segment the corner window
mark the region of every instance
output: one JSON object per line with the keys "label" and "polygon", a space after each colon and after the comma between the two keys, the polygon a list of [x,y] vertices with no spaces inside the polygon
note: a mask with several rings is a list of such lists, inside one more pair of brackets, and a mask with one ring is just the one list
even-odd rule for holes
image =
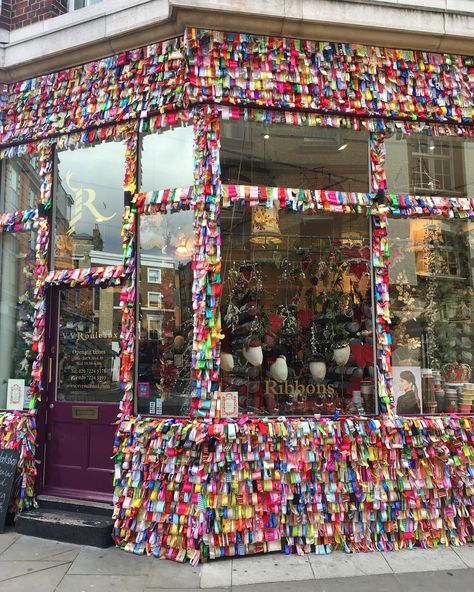
{"label": "corner window", "polygon": [[355,130],[275,124],[267,124],[238,120],[221,122],[221,150],[220,154],[222,182],[226,184],[261,185],[357,192],[369,192],[368,133]]}
{"label": "corner window", "polygon": [[123,190],[122,186],[125,157],[125,147],[123,143],[111,142],[76,150],[62,151],[57,154],[57,176],[54,197],[54,234],[54,265],[55,269],[72,268],[78,265],[85,267],[120,265],[122,261],[122,236]]}
{"label": "corner window", "polygon": [[[193,335],[193,316],[192,295],[193,273],[192,267],[193,237],[193,211],[169,211],[165,213],[140,216],[139,287],[139,328],[138,361],[137,409],[140,414],[186,416],[189,412],[191,399],[191,366]],[[156,279],[160,282],[160,292],[156,291]]]}
{"label": "corner window", "polygon": [[238,393],[239,412],[274,415],[333,414],[337,409],[344,413],[375,413],[374,357],[369,228],[367,219],[361,216],[318,213],[297,213],[268,208],[241,209],[237,207],[221,211],[223,292],[221,304],[224,337],[221,348],[222,391]]}
{"label": "corner window", "polygon": [[391,257],[390,276],[390,296],[393,334],[392,359],[396,410],[398,414],[471,413],[474,394],[473,377],[474,359],[474,291],[473,279],[474,243],[473,223],[468,221],[439,219],[391,219],[389,236]]}

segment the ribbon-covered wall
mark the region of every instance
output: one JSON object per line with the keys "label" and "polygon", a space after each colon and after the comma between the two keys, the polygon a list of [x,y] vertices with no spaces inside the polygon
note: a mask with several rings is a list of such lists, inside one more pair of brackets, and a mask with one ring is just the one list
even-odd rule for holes
{"label": "ribbon-covered wall", "polygon": [[115,516],[114,538],[120,547],[130,552],[195,563],[202,559],[278,551],[302,554],[307,552],[328,553],[333,550],[368,551],[467,543],[474,538],[473,494],[474,422],[467,418],[421,418],[347,419],[343,420],[283,418],[276,419],[243,417],[239,422],[124,418],[117,433]]}
{"label": "ribbon-covered wall", "polygon": [[188,29],[184,35],[188,62],[189,98],[196,101],[212,100],[225,104],[232,104],[318,110],[364,116],[429,119],[472,123],[473,105],[474,58],[456,55],[383,48],[357,44],[337,43],[193,29]]}
{"label": "ribbon-covered wall", "polygon": [[[115,443],[115,542],[125,550],[183,561],[273,551],[326,553],[338,547],[350,551],[386,550],[418,545],[461,544],[473,539],[473,421],[458,417],[403,419],[392,416],[390,308],[388,297],[388,215],[473,217],[474,199],[387,194],[384,137],[387,131],[472,136],[474,65],[470,57],[188,29],[182,37],[12,85],[1,115],[0,143],[39,141],[2,148],[3,158],[39,150],[43,183],[38,210],[0,214],[0,232],[37,229],[33,382],[30,412],[0,412],[0,447],[19,447],[22,456],[12,509],[25,509],[34,503],[36,412],[44,388],[43,357],[45,350],[45,286],[122,284],[121,384],[124,391]],[[341,213],[356,213],[371,217],[380,419],[350,418],[339,421],[321,418],[264,419],[244,417],[235,423],[220,418],[220,310],[221,273],[219,212],[221,205],[272,206],[275,198],[282,208],[297,211],[309,208]],[[171,420],[133,417],[134,369],[136,342],[136,246],[137,216],[170,208],[194,210],[193,300],[194,318],[191,419]],[[361,129],[370,132],[371,188],[366,195],[307,189],[221,185],[219,165],[219,117],[278,123]],[[126,141],[122,265],[78,270],[48,270],[49,229],[48,214],[51,208],[54,145],[63,149],[110,140]],[[150,132],[188,120],[194,116],[195,186],[139,193],[139,132]]]}
{"label": "ribbon-covered wall", "polygon": [[182,37],[150,45],[113,56],[9,85],[8,99],[1,112],[0,143],[26,141],[59,133],[68,133],[93,126],[116,123],[147,116],[154,111],[173,109],[182,103],[185,79],[185,67],[183,41]]}

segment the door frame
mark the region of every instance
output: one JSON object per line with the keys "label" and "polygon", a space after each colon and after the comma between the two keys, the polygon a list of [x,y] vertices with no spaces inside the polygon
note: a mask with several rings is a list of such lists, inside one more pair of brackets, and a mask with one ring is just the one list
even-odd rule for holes
{"label": "door frame", "polygon": [[[56,396],[58,376],[58,354],[57,347],[59,336],[60,295],[62,290],[95,288],[95,285],[75,286],[66,285],[54,286],[49,285],[45,289],[46,314],[45,337],[45,349],[43,357],[43,374],[44,378],[41,402],[38,408],[37,425],[37,452],[36,456],[40,463],[38,471],[38,477],[35,481],[35,495],[45,494],[76,499],[105,502],[111,502],[113,495],[113,483],[111,483],[110,493],[99,492],[90,490],[78,490],[66,488],[55,488],[49,489],[47,485],[48,435],[50,427],[48,423],[48,413],[52,405],[56,404]],[[114,418],[118,415],[120,402],[115,403],[105,403],[105,405],[114,408]],[[77,402],[76,406],[87,406],[88,402]],[[112,457],[113,440],[110,441],[110,449]],[[110,286],[97,286],[102,289]],[[126,280],[122,278],[120,285]]]}

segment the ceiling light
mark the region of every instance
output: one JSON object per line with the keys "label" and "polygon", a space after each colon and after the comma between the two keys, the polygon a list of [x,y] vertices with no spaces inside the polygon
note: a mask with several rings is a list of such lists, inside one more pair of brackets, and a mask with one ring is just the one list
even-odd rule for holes
{"label": "ceiling light", "polygon": [[263,140],[268,140],[270,137],[271,136],[267,133],[265,133],[263,137],[265,139]]}
{"label": "ceiling light", "polygon": [[338,151],[342,151],[347,148],[348,144],[346,143],[342,144],[337,150]]}

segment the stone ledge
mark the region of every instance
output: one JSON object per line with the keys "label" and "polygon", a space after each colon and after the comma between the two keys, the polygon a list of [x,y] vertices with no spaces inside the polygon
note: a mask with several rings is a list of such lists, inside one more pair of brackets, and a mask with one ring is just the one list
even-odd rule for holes
{"label": "stone ledge", "polygon": [[458,13],[433,7],[378,2],[372,3],[354,0],[295,0],[289,3],[282,0],[137,0],[125,3],[121,0],[115,0],[39,23],[11,32],[8,43],[0,48],[0,82],[12,82],[110,55],[117,52],[182,34],[186,26],[295,37],[359,43],[401,48],[451,52],[474,55],[474,14]]}

